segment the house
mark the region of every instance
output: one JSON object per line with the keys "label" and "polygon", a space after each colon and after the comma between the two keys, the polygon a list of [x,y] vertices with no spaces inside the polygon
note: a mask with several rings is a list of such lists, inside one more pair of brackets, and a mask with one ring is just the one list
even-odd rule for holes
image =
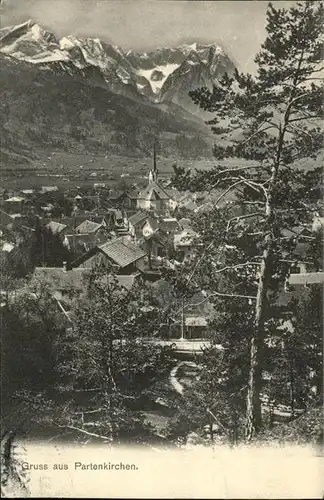
{"label": "house", "polygon": [[204,338],[206,335],[206,331],[208,323],[207,322],[207,318],[203,316],[186,316],[185,319],[185,325],[186,337],[187,339],[191,339]]}
{"label": "house", "polygon": [[91,270],[91,268],[79,268],[68,270],[65,263],[63,263],[63,267],[59,268],[57,267],[53,268],[45,267],[36,267],[32,279],[32,283],[40,282],[45,285],[57,300],[69,300],[75,294],[79,296],[86,292],[87,284]]}
{"label": "house", "polygon": [[72,263],[73,267],[84,267],[93,268],[101,265],[109,270],[112,269],[118,274],[133,274],[134,272],[143,271],[145,267],[145,258],[147,254],[145,251],[129,241],[128,237],[121,237],[114,240],[95,247],[78,259]]}
{"label": "house", "polygon": [[172,204],[172,200],[164,189],[156,182],[152,182],[143,190],[139,194],[137,200],[137,208],[147,210],[166,211],[170,209]]}
{"label": "house", "polygon": [[188,201],[182,204],[181,203],[181,208],[185,209],[186,210],[194,212],[195,211],[199,208],[198,207],[197,203],[193,200],[188,200]]}
{"label": "house", "polygon": [[322,284],[324,283],[324,271],[318,272],[312,272],[294,273],[290,274],[287,280],[287,284],[288,290],[292,289],[292,288],[304,286],[306,288],[311,285]]}
{"label": "house", "polygon": [[208,319],[212,317],[215,311],[213,306],[208,300],[204,292],[197,292],[192,297],[188,298],[183,302],[180,296],[175,299],[174,290],[172,284],[162,278],[152,284],[152,290],[153,296],[157,299],[159,306],[166,309],[170,307],[170,313],[168,316],[168,322],[164,333],[166,337],[177,338],[182,337],[186,339],[207,338]]}
{"label": "house", "polygon": [[48,203],[45,205],[40,207],[44,215],[47,216],[51,214],[51,213],[54,209],[55,208],[53,204],[52,203]]}
{"label": "house", "polygon": [[[66,267],[66,263],[60,268],[36,267],[32,279],[31,283],[41,283],[45,285],[49,291],[57,301],[62,301],[64,305],[70,304],[75,295],[79,297],[86,294],[89,278],[93,269],[84,267],[68,269]],[[100,282],[108,283],[115,279],[116,279],[119,286],[127,290],[128,290],[132,287],[139,277],[139,273],[129,276],[121,276],[105,275],[99,277]]]}
{"label": "house", "polygon": [[150,217],[149,213],[148,213],[144,211],[139,211],[133,215],[128,218],[128,229],[129,233],[135,241],[142,236],[143,232],[143,227],[145,226],[146,222]]}
{"label": "house", "polygon": [[3,206],[5,210],[6,211],[12,214],[13,213],[21,213],[23,210],[24,205],[25,201],[25,197],[18,196],[14,196],[5,200]]}
{"label": "house", "polygon": [[65,237],[63,236],[72,230],[65,224],[63,224],[59,222],[54,221],[50,221],[49,223],[44,226],[44,227],[54,235],[58,235],[61,237]]}
{"label": "house", "polygon": [[103,226],[102,223],[100,223],[86,219],[85,221],[84,221],[79,225],[75,228],[76,233],[81,234],[86,234],[95,233],[100,230]]}
{"label": "house", "polygon": [[25,196],[30,197],[34,194],[34,190],[32,189],[24,189],[20,191],[22,195],[23,194]]}
{"label": "house", "polygon": [[140,192],[137,197],[137,208],[145,210],[165,211],[172,210],[176,207],[173,200],[170,196],[166,189],[163,188],[158,182],[158,171],[156,163],[156,154],[154,148],[154,155],[153,168],[149,171],[149,175],[148,177],[149,181],[147,187]]}
{"label": "house", "polygon": [[6,253],[6,254],[10,254],[16,247],[15,244],[5,241],[1,241],[0,239],[0,251]]}
{"label": "house", "polygon": [[70,234],[65,234],[64,237],[63,243],[66,247],[70,251],[75,255],[80,256],[87,252],[97,244],[96,239],[93,235],[87,234],[79,234],[74,233]]}
{"label": "house", "polygon": [[172,246],[170,242],[170,238],[162,231],[158,228],[157,230],[148,236],[143,236],[138,242],[139,246],[144,249],[147,253],[148,259],[149,269],[157,269],[166,261],[164,260],[172,258]]}
{"label": "house", "polygon": [[187,229],[191,228],[191,220],[188,218],[183,218],[179,220],[179,224],[182,229]]}
{"label": "house", "polygon": [[158,230],[160,226],[158,221],[152,217],[148,217],[145,221],[145,222],[142,228],[142,235],[145,237],[143,238],[148,238],[152,236]]}
{"label": "house", "polygon": [[174,233],[180,230],[180,225],[177,219],[175,218],[163,218],[159,220],[159,226],[161,230],[168,234]]}
{"label": "house", "polygon": [[133,210],[136,209],[137,205],[137,200],[138,192],[134,189],[128,191],[127,190],[123,191],[119,190],[109,192],[109,203],[115,207],[125,208]]}
{"label": "house", "polygon": [[55,192],[59,191],[58,190],[58,186],[42,186],[40,192],[42,194],[50,193]]}
{"label": "house", "polygon": [[190,256],[191,252],[192,244],[194,240],[198,235],[193,229],[188,228],[174,235],[174,249],[176,252],[177,258],[181,261]]}

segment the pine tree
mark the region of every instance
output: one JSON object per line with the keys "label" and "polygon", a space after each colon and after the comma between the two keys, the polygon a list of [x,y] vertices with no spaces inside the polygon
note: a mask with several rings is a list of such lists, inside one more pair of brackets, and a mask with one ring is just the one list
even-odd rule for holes
{"label": "pine tree", "polygon": [[71,328],[58,340],[59,366],[63,387],[70,389],[72,398],[76,398],[78,393],[89,394],[89,399],[78,412],[69,410],[61,415],[61,426],[86,436],[91,436],[110,441],[145,440],[149,438],[152,429],[144,421],[143,414],[139,411],[140,405],[139,401],[143,388],[149,386],[157,373],[162,373],[169,365],[168,359],[163,354],[163,348],[145,342],[144,339],[153,328],[157,318],[147,313],[146,302],[146,291],[142,284],[136,285],[129,291],[118,283],[118,278],[112,274],[108,276],[99,268],[91,273],[86,296],[82,299],[76,302],[69,313],[72,323]]}
{"label": "pine tree", "polygon": [[[197,190],[202,186],[222,190],[214,204],[219,207],[229,193],[236,192],[235,205],[241,209],[236,213],[229,213],[221,239],[223,246],[230,245],[233,233],[242,232],[251,239],[256,250],[251,273],[257,283],[251,298],[254,304],[254,319],[250,342],[250,361],[246,407],[246,437],[249,441],[262,426],[260,396],[264,363],[266,330],[271,314],[272,293],[284,280],[289,268],[289,260],[297,239],[285,237],[282,230],[310,222],[318,205],[316,194],[321,180],[321,168],[314,168],[311,174],[303,168],[315,158],[322,147],[322,133],[318,120],[323,117],[323,96],[321,80],[323,3],[311,1],[300,2],[288,9],[277,9],[270,3],[267,12],[267,37],[255,59],[258,73],[254,76],[236,71],[233,78],[225,76],[212,92],[205,88],[191,92],[192,99],[203,108],[213,113],[215,117],[209,122],[219,139],[214,149],[215,157],[220,160],[231,158],[237,160],[237,165],[229,168],[219,165],[209,172],[204,172],[189,176],[181,172],[181,182],[185,179],[190,187]],[[237,269],[251,268],[250,262],[238,262]],[[232,291],[227,294],[234,300],[237,295]]]}

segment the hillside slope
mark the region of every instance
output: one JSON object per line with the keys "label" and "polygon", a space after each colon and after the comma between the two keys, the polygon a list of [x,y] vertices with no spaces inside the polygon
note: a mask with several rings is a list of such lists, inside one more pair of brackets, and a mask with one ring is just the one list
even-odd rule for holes
{"label": "hillside slope", "polygon": [[139,103],[122,95],[111,92],[95,74],[91,80],[83,78],[84,68],[71,75],[53,71],[43,67],[0,54],[0,84],[2,91],[0,106],[0,124],[2,160],[15,163],[37,154],[37,150],[51,147],[69,151],[92,151],[110,153],[144,155],[151,153],[153,141],[157,138],[162,155],[188,156],[188,145],[190,145],[193,156],[207,156],[211,150],[209,141],[210,133],[208,127],[201,121],[174,105],[169,108],[165,105],[149,103]]}

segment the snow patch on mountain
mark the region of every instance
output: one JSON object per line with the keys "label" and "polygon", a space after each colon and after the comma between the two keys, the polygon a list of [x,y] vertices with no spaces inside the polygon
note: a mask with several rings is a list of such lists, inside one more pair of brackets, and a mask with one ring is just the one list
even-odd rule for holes
{"label": "snow patch on mountain", "polygon": [[[147,79],[151,86],[152,90],[154,94],[158,94],[160,91],[165,81],[169,75],[179,67],[179,64],[167,64],[163,65],[157,66],[148,70],[140,69],[135,72],[140,76],[142,76]],[[163,74],[163,78],[159,80],[152,79],[152,76],[157,70]]]}

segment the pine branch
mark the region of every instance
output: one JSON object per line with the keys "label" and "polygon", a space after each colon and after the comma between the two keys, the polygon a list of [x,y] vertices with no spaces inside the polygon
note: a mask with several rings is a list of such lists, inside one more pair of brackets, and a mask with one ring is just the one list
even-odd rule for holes
{"label": "pine branch", "polygon": [[227,232],[228,232],[231,224],[234,221],[238,222],[240,220],[247,219],[252,217],[263,216],[264,218],[264,213],[260,212],[255,212],[253,213],[234,217],[228,220],[226,231]]}

